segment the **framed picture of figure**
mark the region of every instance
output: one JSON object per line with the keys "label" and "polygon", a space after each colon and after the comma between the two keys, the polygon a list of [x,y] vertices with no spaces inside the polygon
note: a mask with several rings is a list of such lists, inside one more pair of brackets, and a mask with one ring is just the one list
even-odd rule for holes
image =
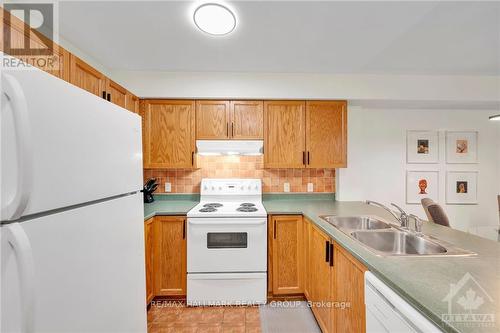
{"label": "framed picture of figure", "polygon": [[447,173],[446,186],[446,204],[477,204],[477,179],[478,171],[450,171]]}
{"label": "framed picture of figure", "polygon": [[439,159],[439,136],[437,131],[430,131],[408,130],[407,133],[407,163],[413,164],[424,163],[438,163]]}
{"label": "framed picture of figure", "polygon": [[472,131],[446,131],[446,159],[447,163],[453,164],[464,163],[478,163],[478,132]]}
{"label": "framed picture of figure", "polygon": [[420,204],[422,198],[429,198],[437,202],[438,202],[439,198],[439,171],[407,171],[406,182],[406,200],[407,204]]}

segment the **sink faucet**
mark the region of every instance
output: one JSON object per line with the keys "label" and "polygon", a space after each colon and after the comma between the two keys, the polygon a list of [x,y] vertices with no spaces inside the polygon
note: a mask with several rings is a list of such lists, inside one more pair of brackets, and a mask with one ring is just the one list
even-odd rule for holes
{"label": "sink faucet", "polygon": [[407,213],[400,207],[393,203],[391,203],[391,205],[398,209],[400,213],[400,217],[391,210],[391,209],[384,205],[375,201],[367,200],[366,203],[368,204],[377,206],[384,209],[390,213],[400,224],[401,227],[407,229],[408,227],[409,217]]}
{"label": "sink faucet", "polygon": [[413,214],[410,214],[409,217],[409,219],[413,219],[414,221],[414,225],[415,231],[417,235],[421,235],[422,233],[422,229],[423,221],[417,216]]}

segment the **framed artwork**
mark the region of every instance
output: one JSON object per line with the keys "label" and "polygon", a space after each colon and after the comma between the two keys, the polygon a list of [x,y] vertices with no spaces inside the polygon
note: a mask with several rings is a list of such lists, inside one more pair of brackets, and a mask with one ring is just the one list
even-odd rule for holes
{"label": "framed artwork", "polygon": [[450,171],[447,173],[446,186],[446,204],[477,204],[477,171]]}
{"label": "framed artwork", "polygon": [[472,131],[446,131],[446,159],[447,163],[477,163],[478,132]]}
{"label": "framed artwork", "polygon": [[408,130],[407,133],[407,163],[438,163],[439,157],[439,136],[437,131],[424,131]]}
{"label": "framed artwork", "polygon": [[407,204],[420,204],[422,198],[429,198],[437,202],[439,199],[439,171],[407,171],[406,182],[406,200]]}

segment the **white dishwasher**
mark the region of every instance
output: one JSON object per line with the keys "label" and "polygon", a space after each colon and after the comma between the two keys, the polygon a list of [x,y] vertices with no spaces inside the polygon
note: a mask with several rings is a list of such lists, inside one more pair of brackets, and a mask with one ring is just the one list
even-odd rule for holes
{"label": "white dishwasher", "polygon": [[368,271],[365,274],[365,295],[366,317],[366,333],[383,333],[387,332],[392,333],[417,332],[431,333],[436,332],[442,332],[442,331],[405,301],[373,274]]}

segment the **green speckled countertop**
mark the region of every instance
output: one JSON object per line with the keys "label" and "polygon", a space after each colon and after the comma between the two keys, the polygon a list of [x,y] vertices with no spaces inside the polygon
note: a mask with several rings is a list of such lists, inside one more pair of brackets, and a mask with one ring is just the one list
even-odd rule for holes
{"label": "green speckled countertop", "polygon": [[[339,202],[333,200],[333,196],[321,195],[264,195],[264,204],[269,214],[302,214],[318,226],[352,254],[367,266],[369,270],[380,278],[398,294],[443,330],[449,332],[500,332],[500,243],[430,223],[424,223],[423,229],[424,233],[476,253],[476,256],[466,257],[387,257],[378,256],[319,217],[325,215],[351,216],[356,215],[375,215],[392,222],[392,216],[382,209],[359,202]],[[470,326],[456,323],[454,328],[441,321],[441,314],[448,314],[448,304],[443,300],[450,290],[450,285],[458,282],[466,273],[470,273],[493,300],[493,303],[484,294],[482,304],[476,313],[493,314],[496,321],[492,326],[481,326],[475,323]],[[169,215],[176,214],[183,215],[199,201],[197,196],[172,196],[165,196],[151,204],[145,204],[145,219],[157,215]],[[459,295],[465,295],[465,289]],[[461,307],[456,303],[454,308]]]}

